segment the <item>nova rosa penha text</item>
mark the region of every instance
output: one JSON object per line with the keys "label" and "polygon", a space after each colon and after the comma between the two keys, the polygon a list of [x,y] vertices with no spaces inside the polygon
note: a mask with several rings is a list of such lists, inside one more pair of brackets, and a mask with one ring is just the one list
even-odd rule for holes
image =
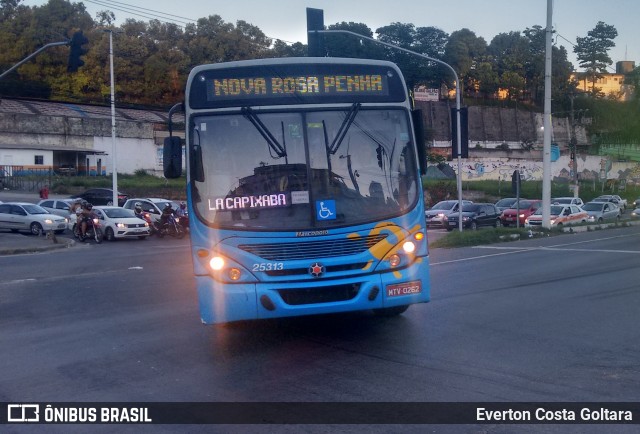
{"label": "nova rosa penha text", "polygon": [[216,97],[247,95],[265,96],[291,94],[330,94],[349,93],[382,94],[387,93],[385,76],[372,74],[374,75],[339,75],[288,77],[269,77],[235,78],[213,79],[212,95]]}

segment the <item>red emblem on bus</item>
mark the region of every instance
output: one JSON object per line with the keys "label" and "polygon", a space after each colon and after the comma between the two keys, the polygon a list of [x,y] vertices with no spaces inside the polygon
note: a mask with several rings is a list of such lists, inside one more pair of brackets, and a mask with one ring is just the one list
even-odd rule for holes
{"label": "red emblem on bus", "polygon": [[317,262],[316,262],[309,267],[309,272],[312,276],[317,278],[322,276],[321,275],[325,273],[325,267],[321,264]]}

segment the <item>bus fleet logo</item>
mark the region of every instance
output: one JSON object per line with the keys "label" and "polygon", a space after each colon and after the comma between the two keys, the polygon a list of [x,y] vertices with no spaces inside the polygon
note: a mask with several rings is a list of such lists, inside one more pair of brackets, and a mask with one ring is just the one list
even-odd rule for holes
{"label": "bus fleet logo", "polygon": [[321,264],[318,262],[314,262],[309,268],[309,272],[313,277],[317,278],[321,277],[324,273],[325,271],[325,267]]}

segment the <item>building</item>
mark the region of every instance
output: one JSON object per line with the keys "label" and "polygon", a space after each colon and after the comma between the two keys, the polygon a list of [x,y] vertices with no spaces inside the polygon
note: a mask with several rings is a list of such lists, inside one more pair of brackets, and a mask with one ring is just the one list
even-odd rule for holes
{"label": "building", "polygon": [[[113,165],[112,115],[110,107],[59,102],[3,99],[0,102],[0,169],[4,171],[40,172],[52,170],[61,174],[74,173],[86,175],[106,175],[111,173]],[[157,174],[162,173],[162,143],[167,134],[168,112],[117,108],[115,113],[116,125],[115,155],[117,172],[131,174],[140,169]],[[184,122],[181,113],[173,121]]]}
{"label": "building", "polygon": [[[620,61],[616,63],[616,72],[601,74],[601,77],[596,80],[595,87],[607,97],[615,99],[619,101],[630,101],[633,97],[633,86],[624,84],[625,78],[628,73],[632,72],[635,67],[635,62],[631,61]],[[585,73],[574,73],[570,78],[578,83],[578,90],[587,93],[591,93],[594,85],[590,79]]]}

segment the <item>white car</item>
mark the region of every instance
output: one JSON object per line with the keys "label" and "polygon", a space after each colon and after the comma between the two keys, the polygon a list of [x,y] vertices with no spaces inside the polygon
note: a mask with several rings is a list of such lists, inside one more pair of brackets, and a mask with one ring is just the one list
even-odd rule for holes
{"label": "white car", "polygon": [[9,229],[14,232],[23,231],[28,231],[35,235],[40,235],[45,231],[55,231],[55,233],[62,233],[66,229],[68,220],[64,217],[49,213],[48,211],[41,207],[32,203],[20,202],[10,202],[0,204],[0,229]]}
{"label": "white car", "polygon": [[37,204],[51,213],[64,217],[69,217],[70,213],[70,207],[73,202],[73,199],[43,199],[45,200],[40,200]]}
{"label": "white car", "polygon": [[150,228],[147,222],[135,216],[134,212],[125,208],[110,206],[94,206],[93,211],[100,220],[105,240],[112,241],[123,238],[133,238],[144,239],[150,235]]}
{"label": "white car", "polygon": [[[550,210],[550,223],[551,227],[561,227],[567,225],[586,223],[589,218],[589,214],[581,208],[575,205],[551,205]],[[542,223],[542,208],[539,208],[538,210],[525,219],[525,227],[541,227]]]}
{"label": "white car", "polygon": [[123,207],[130,210],[134,210],[136,203],[140,203],[143,211],[148,212],[151,216],[153,222],[159,223],[162,212],[167,203],[171,204],[173,209],[176,210],[179,208],[179,204],[174,201],[168,199],[158,198],[133,198],[128,200],[124,203]]}
{"label": "white car", "polygon": [[580,207],[581,207],[585,204],[581,198],[573,197],[558,197],[556,198],[552,198],[551,200],[551,204],[558,205],[576,205]]}

